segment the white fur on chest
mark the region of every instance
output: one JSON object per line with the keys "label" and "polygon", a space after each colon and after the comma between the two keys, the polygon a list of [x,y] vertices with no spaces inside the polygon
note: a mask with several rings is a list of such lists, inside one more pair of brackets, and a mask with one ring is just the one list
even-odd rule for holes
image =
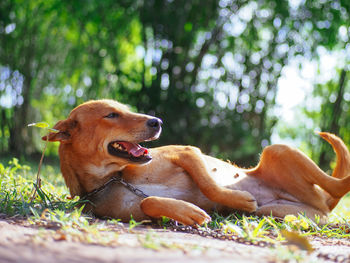
{"label": "white fur on chest", "polygon": [[153,185],[147,184],[141,184],[137,185],[133,185],[142,191],[147,195],[150,196],[169,197],[174,198],[178,198],[180,199],[189,194],[189,192],[184,189],[175,188],[164,185],[152,184]]}
{"label": "white fur on chest", "polygon": [[92,164],[88,164],[85,169],[87,173],[91,174],[97,177],[102,178],[112,173],[113,172],[119,171],[123,169],[124,169],[125,166],[120,167],[120,166],[116,164],[104,165],[103,164],[99,166]]}

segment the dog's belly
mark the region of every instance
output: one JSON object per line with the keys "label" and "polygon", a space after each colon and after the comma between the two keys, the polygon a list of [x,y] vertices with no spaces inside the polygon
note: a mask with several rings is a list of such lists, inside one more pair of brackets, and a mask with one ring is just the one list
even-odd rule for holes
{"label": "dog's belly", "polygon": [[277,200],[286,200],[294,202],[300,202],[296,198],[291,195],[280,189],[269,186],[258,178],[251,176],[246,176],[245,178],[236,183],[232,185],[226,186],[231,189],[246,191],[252,194],[255,198],[257,202],[258,207],[263,206]]}
{"label": "dog's belly", "polygon": [[278,188],[268,185],[260,179],[256,177],[252,176],[246,174],[246,169],[243,169],[209,156],[204,155],[206,162],[207,160],[208,169],[211,175],[218,184],[225,187],[236,190],[246,191],[252,194],[255,198],[259,207],[270,203],[274,201],[279,199],[286,200],[294,202],[300,202],[296,198],[282,190]]}

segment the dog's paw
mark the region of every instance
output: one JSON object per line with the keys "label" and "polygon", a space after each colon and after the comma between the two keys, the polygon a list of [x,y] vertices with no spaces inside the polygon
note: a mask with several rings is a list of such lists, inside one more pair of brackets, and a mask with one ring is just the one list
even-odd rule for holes
{"label": "dog's paw", "polygon": [[207,223],[211,221],[211,218],[205,211],[194,205],[190,207],[192,208],[191,209],[187,209],[186,212],[181,215],[181,217],[174,219],[186,225],[192,225],[190,226],[197,225],[201,225],[205,223]]}
{"label": "dog's paw", "polygon": [[244,211],[249,212],[251,213],[256,211],[257,209],[257,202],[253,195],[246,191],[242,191],[242,200],[241,198],[242,204],[242,208],[240,208]]}

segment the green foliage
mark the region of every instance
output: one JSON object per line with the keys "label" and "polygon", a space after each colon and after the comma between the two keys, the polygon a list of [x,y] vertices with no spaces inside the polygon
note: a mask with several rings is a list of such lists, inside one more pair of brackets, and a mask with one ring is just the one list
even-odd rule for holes
{"label": "green foliage", "polygon": [[[72,209],[79,203],[78,199],[69,200],[67,190],[63,182],[62,176],[54,173],[52,167],[48,166],[43,169],[43,174],[46,174],[43,183],[42,188],[37,188],[38,194],[32,201],[32,195],[35,188],[34,181],[35,177],[29,166],[19,164],[18,160],[14,158],[13,160],[8,163],[8,167],[1,163],[0,164],[0,213],[4,213],[10,216],[29,216],[35,213],[40,215],[45,209],[59,209],[68,210]],[[57,180],[61,181],[61,184],[57,183]],[[55,182],[55,186],[51,184]]]}
{"label": "green foliage", "polygon": [[[200,0],[191,1],[179,0],[175,1],[159,0],[152,1],[108,0],[77,1],[41,0],[26,1],[20,0],[2,0],[0,6],[0,101],[9,101],[0,110],[0,152],[12,151],[19,155],[34,153],[41,149],[38,131],[26,128],[26,124],[39,120],[44,120],[52,125],[57,121],[66,117],[74,106],[89,99],[112,98],[130,104],[139,111],[160,116],[164,121],[164,131],[160,140],[151,145],[178,144],[190,144],[198,146],[205,152],[226,159],[230,159],[242,164],[251,165],[255,163],[261,148],[269,143],[272,131],[278,121],[273,114],[278,80],[284,67],[296,56],[317,57],[317,47],[322,46],[329,50],[345,49],[349,39],[349,5],[346,0],[326,1],[303,1],[298,4],[294,1]],[[51,155],[57,152],[57,145],[52,144],[48,150]],[[328,116],[327,107],[323,107],[321,113]]]}
{"label": "green foliage", "polygon": [[131,230],[139,225],[143,224],[141,223],[143,222],[139,222],[135,221],[133,217],[131,216],[133,215],[130,216],[131,218],[129,222],[129,230]]}

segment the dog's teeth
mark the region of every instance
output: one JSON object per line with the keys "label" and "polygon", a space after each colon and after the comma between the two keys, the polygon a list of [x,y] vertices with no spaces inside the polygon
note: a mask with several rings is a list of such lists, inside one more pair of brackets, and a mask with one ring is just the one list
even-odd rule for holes
{"label": "dog's teeth", "polygon": [[116,142],[111,145],[117,150],[124,151],[125,151],[125,148],[121,145],[118,143]]}

